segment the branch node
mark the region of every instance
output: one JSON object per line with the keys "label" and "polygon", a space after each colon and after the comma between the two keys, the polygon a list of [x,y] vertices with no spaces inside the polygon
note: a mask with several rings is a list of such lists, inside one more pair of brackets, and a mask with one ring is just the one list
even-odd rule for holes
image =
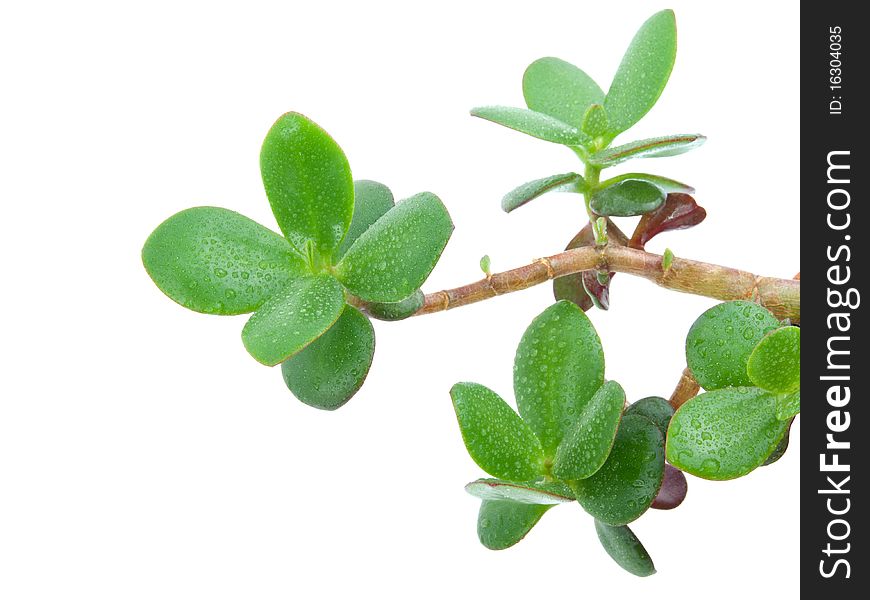
{"label": "branch node", "polygon": [[553,279],[555,276],[555,272],[553,266],[548,258],[538,258],[535,262],[543,264],[547,270],[547,275],[548,279]]}
{"label": "branch node", "polygon": [[764,278],[760,276],[755,276],[754,278],[753,285],[746,298],[754,302],[758,302],[761,296],[759,288],[761,281]]}
{"label": "branch node", "polygon": [[442,310],[448,310],[450,307],[450,297],[447,291],[441,291],[437,293],[442,297]]}

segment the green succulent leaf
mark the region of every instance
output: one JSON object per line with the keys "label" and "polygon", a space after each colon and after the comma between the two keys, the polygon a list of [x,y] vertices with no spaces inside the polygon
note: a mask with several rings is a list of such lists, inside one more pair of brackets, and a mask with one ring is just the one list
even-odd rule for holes
{"label": "green succulent leaf", "polygon": [[638,414],[647,418],[657,426],[663,435],[666,435],[669,423],[674,413],[674,408],[668,401],[660,397],[653,396],[641,399],[630,405],[625,411],[624,415]]}
{"label": "green succulent leaf", "polygon": [[569,503],[575,501],[573,493],[567,485],[559,482],[532,482],[518,483],[495,479],[479,479],[466,485],[465,490],[472,495],[485,500],[508,500],[514,502],[526,504],[548,504]]}
{"label": "green succulent leaf", "polygon": [[595,527],[598,538],[608,555],[622,568],[632,574],[641,577],[650,576],[656,572],[653,562],[643,545],[628,526],[612,526],[595,519]]}
{"label": "green succulent leaf", "polygon": [[662,256],[661,265],[662,270],[663,274],[667,274],[671,268],[675,257],[673,252],[670,248],[666,248]]}
{"label": "green succulent leaf", "polygon": [[540,505],[519,503],[506,500],[483,500],[479,512],[477,530],[480,541],[487,548],[493,550],[502,550],[510,547],[522,540],[540,519],[553,505]]}
{"label": "green succulent leaf", "polygon": [[565,145],[573,146],[582,144],[588,141],[588,137],[577,128],[549,115],[531,110],[511,107],[497,106],[487,106],[472,109],[470,114],[542,140]]}
{"label": "green succulent leaf", "polygon": [[640,140],[626,144],[605,149],[591,155],[588,160],[589,164],[601,168],[611,167],[632,159],[667,157],[684,153],[700,146],[706,141],[706,137],[698,134],[681,134]]}
{"label": "green succulent leaf", "polygon": [[581,175],[574,173],[565,173],[534,180],[521,185],[504,196],[501,205],[503,210],[508,213],[536,198],[548,192],[571,192],[580,193],[585,190],[585,182]]}
{"label": "green succulent leaf", "polygon": [[482,272],[487,276],[491,274],[491,259],[489,255],[483,255],[479,261],[479,266]]}
{"label": "green succulent leaf", "polygon": [[581,129],[586,134],[592,138],[603,138],[609,134],[609,121],[604,107],[600,104],[593,104],[588,107],[584,116]]}
{"label": "green succulent leaf", "polygon": [[578,306],[565,299],[549,307],[533,320],[520,341],[514,363],[514,386],[519,412],[540,440],[547,455],[552,457],[562,440],[604,380],[604,356],[600,340],[590,320]]}
{"label": "green succulent leaf", "polygon": [[531,429],[499,395],[484,386],[473,383],[456,383],[450,392],[464,442],[471,457],[482,469],[494,477],[519,482],[535,480],[544,474],[544,457],[540,442]]}
{"label": "green succulent leaf", "polygon": [[322,259],[328,259],[344,237],[351,221],[354,208],[354,192],[351,171],[343,151],[327,133],[307,117],[297,113],[287,113],[278,119],[266,136],[260,154],[261,173],[267,195],[280,229],[291,243],[302,252],[311,244]]}
{"label": "green succulent leaf", "polygon": [[636,179],[623,179],[591,192],[590,201],[590,207],[597,215],[626,217],[641,215],[654,210],[662,204],[666,197],[666,192],[656,185],[647,181]]}
{"label": "green succulent leaf", "polygon": [[741,300],[719,304],[704,312],[691,327],[686,340],[686,355],[688,365],[698,383],[706,390],[740,386],[751,386],[752,382],[747,373],[747,365],[750,355],[760,340],[770,331],[779,327],[780,323],[768,310],[755,303]]}
{"label": "green succulent leaf", "polygon": [[625,402],[625,392],[616,381],[607,381],[599,388],[583,409],[557,449],[553,466],[553,474],[560,479],[567,480],[584,479],[594,474],[605,463],[613,445],[622,414],[622,409]]}
{"label": "green succulent leaf", "polygon": [[242,338],[248,352],[258,361],[269,366],[274,366],[288,359],[319,337],[337,321],[345,306],[343,289],[336,279],[329,275],[321,274],[297,279],[269,299],[248,320],[242,331]]}
{"label": "green succulent leaf", "polygon": [[800,389],[790,394],[778,395],[777,397],[776,410],[776,415],[779,420],[787,420],[791,419],[800,412]]}
{"label": "green succulent leaf", "polygon": [[593,517],[610,525],[618,526],[627,524],[641,516],[650,506],[656,497],[662,484],[664,468],[664,439],[657,426],[644,417],[636,414],[623,416],[613,447],[604,465],[591,477],[571,482],[571,486],[581,506]]}
{"label": "green succulent leaf", "polygon": [[788,394],[800,390],[800,328],[795,326],[787,326],[770,332],[762,338],[750,354],[747,365],[747,374],[753,384],[763,389],[780,394]]}
{"label": "green succulent leaf", "polygon": [[790,430],[793,419],[788,419],[786,431],[779,443],[771,454],[765,460],[762,466],[768,466],[778,461],[787,451],[789,444]]}
{"label": "green succulent leaf", "polygon": [[552,57],[545,57],[535,61],[528,66],[523,77],[523,93],[527,105],[531,110],[549,115],[579,129],[583,122],[584,115],[591,104],[596,103],[601,104],[604,100],[604,91],[581,69],[563,60]]}
{"label": "green succulent leaf", "polygon": [[667,438],[667,459],[675,467],[702,478],[716,480],[727,480],[743,476],[762,465],[776,448],[788,427],[788,422],[776,418],[776,396],[758,388],[737,387],[720,389],[703,393],[689,400],[678,409],[671,421]]}
{"label": "green succulent leaf", "polygon": [[278,291],[308,270],[305,261],[284,238],[248,218],[227,209],[211,207],[198,207],[179,212],[160,224],[146,241],[142,251],[142,260],[146,271],[161,291],[174,301],[191,310],[209,314],[232,315],[252,312]]}
{"label": "green succulent leaf", "polygon": [[678,193],[691,194],[695,192],[694,188],[678,181],[664,177],[645,173],[627,173],[609,179],[599,184],[602,189],[624,181],[633,180],[645,181],[658,187],[666,193]]}
{"label": "green succulent leaf", "polygon": [[364,305],[367,313],[374,318],[385,321],[396,321],[405,319],[413,315],[424,305],[425,299],[424,293],[419,288],[407,298],[398,302],[390,303],[369,302]]}
{"label": "green succulent leaf", "polygon": [[374,330],[370,321],[356,308],[346,305],[340,317],[327,331],[281,365],[283,378],[289,390],[301,401],[307,405],[326,410],[334,410],[344,405],[361,387],[368,373],[374,355],[375,343]]}
{"label": "green succulent leaf", "polygon": [[438,197],[428,192],[423,192],[398,203],[360,235],[337,265],[335,272],[337,277],[352,294],[368,302],[399,302],[414,294],[421,286],[436,264],[453,230],[453,224],[446,208]]}
{"label": "green succulent leaf", "polygon": [[380,183],[368,180],[356,180],[354,184],[354,207],[353,216],[348,230],[341,244],[333,256],[333,262],[338,262],[360,235],[382,216],[388,212],[395,204],[393,196],[388,187]]}
{"label": "green succulent leaf", "polygon": [[677,40],[675,16],[672,10],[663,10],[653,15],[643,24],[634,37],[625,53],[604,100],[604,106],[609,117],[611,134],[615,135],[628,129],[640,120],[656,103],[667,83],[675,61]]}

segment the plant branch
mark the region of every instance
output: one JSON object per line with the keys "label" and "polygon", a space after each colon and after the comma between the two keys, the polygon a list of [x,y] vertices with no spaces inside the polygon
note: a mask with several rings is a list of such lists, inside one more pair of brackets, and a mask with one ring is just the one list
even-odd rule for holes
{"label": "plant branch", "polygon": [[683,371],[679,381],[668,401],[675,410],[679,408],[687,401],[696,395],[701,388],[690,370],[687,366]]}
{"label": "plant branch", "polygon": [[743,299],[757,301],[781,319],[789,319],[798,325],[800,321],[800,280],[760,276],[737,269],[675,257],[667,272],[662,269],[662,256],[640,250],[610,244],[603,247],[582,247],[537,260],[527,265],[500,273],[493,274],[481,280],[457,288],[426,294],[424,305],[414,316],[439,312],[528,288],[558,277],[592,269],[624,273],[642,277],[668,289],[726,301]]}

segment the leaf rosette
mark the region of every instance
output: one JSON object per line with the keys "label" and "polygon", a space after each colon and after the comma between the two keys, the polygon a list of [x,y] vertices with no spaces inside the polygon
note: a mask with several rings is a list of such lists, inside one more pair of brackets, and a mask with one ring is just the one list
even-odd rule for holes
{"label": "leaf rosette", "polygon": [[260,156],[261,179],[282,236],[231,210],[211,207],[192,208],[178,213],[159,225],[146,241],[142,253],[143,264],[156,285],[170,298],[193,311],[219,315],[252,314],[241,333],[246,350],[259,362],[271,366],[281,364],[286,385],[302,402],[323,409],[335,409],[347,402],[361,386],[372,363],[375,348],[374,329],[360,307],[370,316],[391,320],[405,318],[420,308],[423,296],[419,289],[435,266],[454,228],[443,202],[428,191],[396,203],[389,189],[380,182],[353,180],[348,162],[339,145],[315,123],[299,113],[288,113],[279,118],[265,137]]}

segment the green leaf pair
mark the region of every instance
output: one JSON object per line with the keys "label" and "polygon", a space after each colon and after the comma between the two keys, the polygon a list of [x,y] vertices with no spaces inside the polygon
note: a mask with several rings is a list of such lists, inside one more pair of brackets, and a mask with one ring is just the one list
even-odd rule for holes
{"label": "green leaf pair", "polygon": [[800,328],[788,325],[784,326],[765,308],[749,301],[733,301],[714,306],[699,317],[690,329],[686,343],[687,362],[698,383],[707,391],[686,402],[671,419],[667,442],[667,458],[676,467],[700,477],[722,480],[740,477],[767,463],[781,445],[793,418],[800,410]]}
{"label": "green leaf pair", "polygon": [[371,365],[374,349],[374,329],[366,317],[347,301],[352,295],[374,315],[390,319],[406,317],[423,303],[419,289],[435,265],[452,232],[453,224],[442,202],[431,193],[422,193],[395,204],[389,188],[373,181],[353,181],[347,159],[333,139],[311,120],[297,113],[284,114],[267,133],[259,159],[265,190],[283,237],[233,211],[211,207],[192,208],[176,214],[157,227],[145,243],[142,253],[144,266],[155,283],[169,298],[194,311],[227,316],[254,312],[241,332],[246,349],[258,361],[269,366],[280,364],[287,386],[304,403],[331,410],[344,404],[360,387]]}
{"label": "green leaf pair", "polygon": [[523,77],[523,93],[528,110],[508,107],[485,107],[472,110],[472,114],[547,141],[573,146],[602,146],[635,124],[655,105],[669,78],[676,57],[676,24],[673,10],[664,10],[650,17],[641,27],[630,44],[606,94],[592,78],[579,68],[558,58],[547,57],[536,60],[526,70]]}
{"label": "green leaf pair", "polygon": [[[551,471],[591,474],[601,467],[612,445],[624,400],[621,388],[613,382],[604,385],[604,359],[600,341],[589,319],[579,308],[568,302],[559,302],[547,309],[533,321],[520,342],[514,363],[514,383],[519,415],[495,392],[477,383],[458,383],[450,390],[463,438],[471,456],[480,467],[494,477],[514,482],[526,482],[549,476]],[[594,443],[581,434],[583,426],[594,427]]]}
{"label": "green leaf pair", "polygon": [[616,528],[634,520],[651,506],[662,484],[664,467],[664,429],[670,416],[652,399],[641,401],[623,415],[626,395],[618,383],[604,380],[604,359],[600,341],[589,319],[579,307],[568,301],[557,302],[535,318],[520,340],[514,363],[514,387],[519,415],[494,391],[475,383],[457,383],[450,391],[463,439],[472,459],[495,479],[480,479],[465,486],[468,492],[483,499],[477,529],[483,545],[498,550],[517,543],[552,505],[575,501],[600,522]]}

